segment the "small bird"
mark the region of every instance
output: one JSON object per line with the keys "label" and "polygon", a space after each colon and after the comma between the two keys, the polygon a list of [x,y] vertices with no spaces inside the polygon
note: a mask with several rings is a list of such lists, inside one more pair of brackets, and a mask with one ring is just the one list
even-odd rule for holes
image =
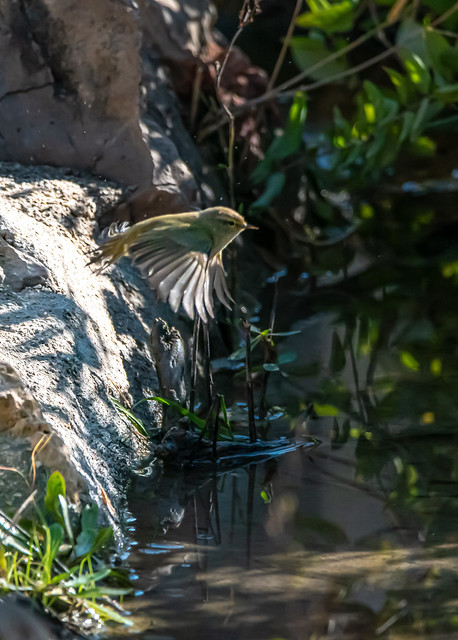
{"label": "small bird", "polygon": [[181,305],[192,320],[196,314],[206,323],[209,317],[214,317],[213,296],[214,291],[221,303],[230,309],[231,297],[226,284],[222,256],[222,250],[244,230],[258,228],[248,224],[241,215],[229,208],[220,206],[193,212],[163,215],[138,222],[131,227],[111,225],[108,232],[108,238],[95,253],[89,263],[104,262],[99,272],[123,256],[129,255],[148,279],[159,300],[168,302],[175,313]]}

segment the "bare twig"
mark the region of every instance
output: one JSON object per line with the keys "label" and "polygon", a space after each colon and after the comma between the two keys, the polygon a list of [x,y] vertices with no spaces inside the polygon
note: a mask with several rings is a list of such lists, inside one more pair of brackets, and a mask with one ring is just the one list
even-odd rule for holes
{"label": "bare twig", "polygon": [[12,519],[12,524],[16,526],[22,514],[32,502],[34,502],[36,496],[39,490],[35,489],[26,499],[20,506],[15,513]]}
{"label": "bare twig", "polygon": [[376,4],[374,0],[370,0],[368,5],[370,14],[374,24],[378,26],[379,30],[377,36],[381,43],[387,48],[391,47],[391,43],[388,39],[383,28],[380,27],[380,22],[379,17],[377,12],[377,8]]}
{"label": "bare twig", "polygon": [[196,119],[199,100],[200,91],[202,83],[203,73],[204,67],[200,59],[197,63],[193,84],[192,91],[190,114],[190,127],[191,131],[195,131],[194,130]]}
{"label": "bare twig", "polygon": [[401,14],[405,6],[408,2],[410,0],[397,0],[391,9],[387,17],[388,23],[392,23],[400,19]]}
{"label": "bare twig", "polygon": [[300,12],[302,5],[303,0],[297,0],[295,8],[291,18],[289,26],[287,32],[283,41],[282,47],[273,70],[267,86],[267,91],[271,90],[274,86],[277,78],[280,71],[295,28],[296,24],[296,20]]}
{"label": "bare twig", "polygon": [[234,176],[234,155],[235,133],[235,115],[224,102],[221,90],[221,81],[230,56],[237,40],[246,26],[252,22],[256,13],[260,11],[259,0],[253,0],[253,3],[248,0],[244,0],[242,8],[239,14],[239,27],[231,40],[220,68],[217,70],[216,89],[217,98],[228,119],[229,125],[227,160],[227,169],[229,185],[229,191],[231,207],[235,209]]}
{"label": "bare twig", "polygon": [[239,27],[228,48],[223,62],[217,74],[216,91],[218,99],[227,116],[229,123],[227,161],[227,170],[229,185],[229,191],[231,207],[235,208],[234,179],[234,154],[235,132],[235,117],[230,109],[224,102],[221,91],[221,80],[230,54],[236,41],[242,32],[244,27]]}
{"label": "bare twig", "polygon": [[51,439],[53,435],[52,433],[48,434],[43,434],[39,440],[34,447],[31,454],[31,468],[32,480],[31,485],[32,489],[35,485],[36,477],[36,457],[47,445]]}
{"label": "bare twig", "polygon": [[[273,362],[276,355],[276,350],[272,338],[272,334],[274,330],[275,321],[278,301],[278,278],[276,277],[274,281],[274,289],[269,326],[269,334],[264,341],[264,364]],[[264,370],[262,380],[261,391],[259,405],[259,419],[263,420],[265,416],[265,398],[267,390],[267,386],[270,373],[268,370]]]}
{"label": "bare twig", "polygon": [[[295,8],[291,17],[290,23],[279,54],[267,86],[267,91],[272,90],[282,66],[296,25],[296,20],[300,12],[303,0],[297,0]],[[253,129],[255,131],[257,130],[264,114],[264,105],[262,105],[260,109],[257,111]],[[250,137],[247,137],[245,141],[243,150],[241,156],[243,159],[247,156],[249,144],[250,144]]]}
{"label": "bare twig", "polygon": [[[260,96],[251,100],[247,101],[232,112],[233,117],[237,116],[256,105],[263,103],[283,95],[283,91],[305,79],[309,75],[344,55],[353,49],[356,48],[378,33],[379,30],[388,24],[384,23],[383,24],[361,36],[345,47],[331,54],[326,58],[318,62],[297,75],[274,88],[268,90]],[[198,136],[199,142],[226,123],[226,117],[222,117],[220,120],[212,125],[208,125]],[[300,87],[294,91],[294,93],[298,90],[308,90],[307,84],[305,87]],[[331,79],[326,82],[331,82]]]}
{"label": "bare twig", "polygon": [[[358,47],[375,35],[379,34],[381,30],[393,24],[387,20],[341,49],[278,86],[265,92],[264,94],[246,102],[232,112],[233,118],[257,105],[273,99],[292,97],[298,90],[308,92],[342,79],[374,65],[398,51],[396,44],[380,54],[368,60],[345,71],[325,79],[304,85],[300,85],[293,90],[287,92],[288,88],[297,84],[312,73],[344,55],[350,51]],[[199,142],[225,124],[227,118],[223,117],[218,121],[206,127],[199,135]],[[458,2],[431,23],[431,27],[435,27],[443,22],[458,10]],[[404,42],[415,37],[415,33],[405,37]]]}

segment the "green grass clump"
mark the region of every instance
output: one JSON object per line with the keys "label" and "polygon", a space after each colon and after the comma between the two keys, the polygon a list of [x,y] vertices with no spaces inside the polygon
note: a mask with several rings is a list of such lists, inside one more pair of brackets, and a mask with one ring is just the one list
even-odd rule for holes
{"label": "green grass clump", "polygon": [[64,477],[58,472],[54,472],[48,480],[46,495],[42,504],[36,506],[36,519],[23,521],[18,525],[0,510],[0,595],[15,593],[27,596],[39,602],[47,612],[81,630],[95,632],[107,624],[132,625],[132,621],[125,615],[120,606],[113,598],[121,597],[132,591],[124,576],[103,563],[97,555],[112,541],[112,527],[97,527],[98,508],[95,504],[86,506],[78,518],[71,517],[66,497]]}

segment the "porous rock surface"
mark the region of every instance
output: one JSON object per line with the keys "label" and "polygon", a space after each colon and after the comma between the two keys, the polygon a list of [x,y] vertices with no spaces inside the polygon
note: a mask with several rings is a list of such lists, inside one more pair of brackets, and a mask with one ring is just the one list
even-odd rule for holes
{"label": "porous rock surface", "polygon": [[[92,498],[109,507],[108,512],[116,520],[120,512],[128,475],[149,453],[148,442],[120,417],[108,397],[138,400],[157,391],[157,381],[147,348],[148,335],[158,309],[146,284],[127,260],[104,274],[87,265],[87,252],[96,247],[93,237],[97,210],[118,199],[121,191],[113,185],[96,181],[88,175],[72,175],[66,170],[0,163],[0,236],[5,250],[0,255],[0,268],[3,276],[0,289],[0,433],[26,437],[30,451],[42,435],[52,433],[56,435],[42,451],[41,460],[51,469],[63,469],[72,495],[87,486]],[[18,286],[23,263],[37,266],[41,281],[25,280]],[[6,450],[2,444],[2,465],[15,468],[14,455],[6,460]],[[147,426],[154,427],[154,415],[145,413]],[[66,472],[65,461],[70,463],[75,472]],[[30,468],[30,452],[27,457]]]}
{"label": "porous rock surface", "polygon": [[[30,459],[64,470],[72,497],[86,487],[115,522],[119,517],[128,475],[149,453],[149,444],[113,409],[109,395],[128,402],[157,392],[157,382],[146,344],[153,321],[159,314],[167,320],[168,309],[155,304],[146,283],[127,261],[100,275],[86,264],[99,229],[115,219],[134,222],[147,216],[186,210],[215,200],[215,195],[205,178],[200,156],[181,118],[180,108],[165,61],[182,68],[191,87],[196,61],[209,35],[214,15],[208,0],[140,0],[0,0],[0,364],[0,433],[3,440],[1,461],[4,492],[15,483],[9,495],[16,507],[31,489],[20,478],[31,476]],[[144,403],[141,407],[147,426],[155,425],[152,409]]]}
{"label": "porous rock surface", "polygon": [[[169,56],[179,64],[176,51],[189,61],[196,55],[196,30],[204,23],[208,32],[211,16],[208,0],[195,0],[176,3],[163,0],[145,0],[138,4],[132,0],[0,0],[0,160],[24,163],[83,168],[136,189],[161,214],[161,205],[169,211],[188,210],[191,204],[198,205],[211,193],[203,176],[200,158],[181,120],[179,106],[160,55],[165,37],[169,47]],[[182,18],[188,14],[194,17],[188,24]],[[191,81],[193,70],[188,64]]]}
{"label": "porous rock surface", "polygon": [[[95,247],[94,236],[113,220],[135,222],[146,217],[225,202],[217,179],[204,166],[187,127],[193,128],[193,97],[214,91],[216,60],[221,64],[227,49],[215,39],[212,30],[215,15],[209,0],[0,0],[0,364],[0,432],[26,437],[27,449],[20,472],[28,475],[27,462],[37,444],[55,434],[35,459],[62,469],[68,461],[77,472],[68,475],[70,491],[75,495],[85,486],[116,523],[120,512],[128,473],[149,454],[149,444],[117,414],[108,397],[139,400],[158,391],[147,343],[152,324],[159,315],[170,322],[168,308],[154,303],[153,295],[134,268],[125,260],[102,275],[87,266],[87,252]],[[231,103],[238,90],[228,88],[250,67],[244,58],[243,69],[230,74],[230,57],[222,86],[223,100]],[[176,92],[186,98],[190,112],[185,127]],[[141,405],[147,426],[154,424],[153,408]],[[15,467],[13,446],[7,463],[0,459],[0,465]],[[257,72],[263,88],[266,76]]]}

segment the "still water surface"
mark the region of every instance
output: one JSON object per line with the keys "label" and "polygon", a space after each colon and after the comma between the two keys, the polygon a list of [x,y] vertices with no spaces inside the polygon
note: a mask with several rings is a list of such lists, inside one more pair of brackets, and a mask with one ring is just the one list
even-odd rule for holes
{"label": "still water surface", "polygon": [[[141,638],[198,638],[280,640],[302,640],[306,638],[458,638],[458,476],[456,422],[458,411],[457,376],[458,273],[456,219],[448,200],[442,209],[427,198],[401,199],[378,205],[345,250],[345,268],[327,269],[330,253],[316,257],[314,282],[291,272],[280,281],[276,330],[298,332],[277,339],[279,369],[268,376],[266,405],[280,409],[268,423],[268,438],[291,432],[320,439],[321,445],[314,450],[300,449],[275,460],[238,469],[214,478],[170,473],[154,479],[139,479],[131,494],[133,548],[129,557],[139,594],[133,607],[151,623]],[[220,379],[236,413],[242,385],[221,371]],[[265,287],[258,323],[264,328],[273,292]]]}

